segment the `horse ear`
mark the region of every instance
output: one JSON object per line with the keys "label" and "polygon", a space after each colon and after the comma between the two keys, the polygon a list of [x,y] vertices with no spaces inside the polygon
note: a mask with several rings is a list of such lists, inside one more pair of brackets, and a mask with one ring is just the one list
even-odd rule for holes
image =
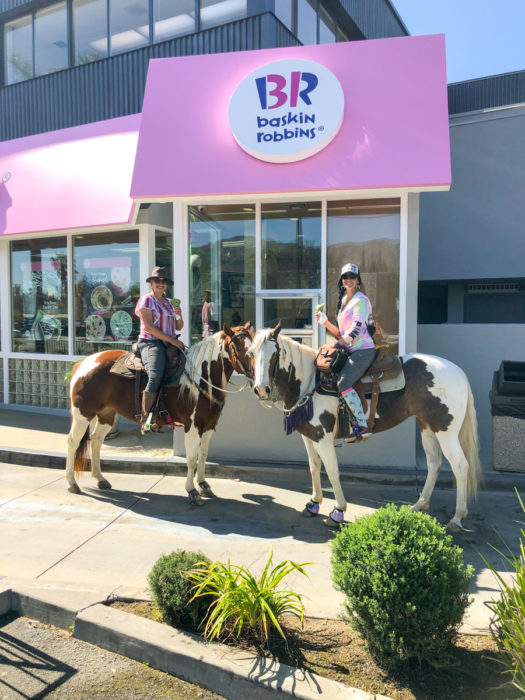
{"label": "horse ear", "polygon": [[281,320],[279,320],[275,326],[273,328],[270,334],[276,340],[281,330]]}
{"label": "horse ear", "polygon": [[233,336],[233,332],[231,328],[225,323],[223,323],[223,327],[222,329],[225,334],[230,337],[232,337]]}

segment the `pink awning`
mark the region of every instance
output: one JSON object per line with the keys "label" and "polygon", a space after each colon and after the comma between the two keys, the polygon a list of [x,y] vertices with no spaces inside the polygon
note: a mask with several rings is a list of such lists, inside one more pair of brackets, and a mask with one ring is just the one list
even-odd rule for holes
{"label": "pink awning", "polygon": [[134,205],[130,192],[141,114],[127,116],[0,143],[0,235],[73,229],[124,224],[131,221]]}

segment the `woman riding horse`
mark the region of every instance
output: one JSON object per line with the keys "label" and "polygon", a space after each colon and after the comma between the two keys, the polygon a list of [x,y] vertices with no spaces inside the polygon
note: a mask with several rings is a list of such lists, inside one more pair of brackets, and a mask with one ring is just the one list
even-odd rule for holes
{"label": "woman riding horse", "polygon": [[[184,350],[184,344],[175,337],[175,331],[181,330],[183,326],[182,314],[180,306],[174,307],[170,299],[166,297],[167,284],[173,284],[165,267],[155,266],[146,281],[151,285],[151,291],[139,298],[136,306],[135,313],[140,319],[140,328],[138,346],[141,358],[148,376],[148,382],[142,396],[141,430],[143,435],[147,428],[148,417],[156,402],[158,394],[164,375],[166,367],[166,349],[170,344],[180,350]],[[153,419],[150,427],[154,429],[159,428]]]}
{"label": "woman riding horse", "polygon": [[370,321],[372,317],[372,306],[370,300],[360,289],[362,285],[359,267],[351,262],[343,266],[338,283],[339,294],[337,314],[338,327],[329,321],[324,311],[315,311],[318,322],[326,327],[329,332],[337,338],[336,343],[346,351],[348,359],[338,378],[337,384],[339,391],[354,417],[352,421],[353,435],[345,439],[345,443],[368,439],[372,434],[366,420],[360,398],[353,388],[354,383],[358,381],[374,360],[376,352],[375,345],[369,331]]}

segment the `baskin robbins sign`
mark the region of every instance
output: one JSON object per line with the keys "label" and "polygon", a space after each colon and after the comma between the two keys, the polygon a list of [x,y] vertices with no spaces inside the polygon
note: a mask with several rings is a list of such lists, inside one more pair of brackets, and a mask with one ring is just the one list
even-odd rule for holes
{"label": "baskin robbins sign", "polygon": [[325,148],[336,136],[342,124],[344,113],[344,93],[338,80],[332,72],[320,64],[306,60],[287,59],[266,64],[243,79],[234,92],[229,105],[229,122],[234,137],[240,147],[252,156],[261,160],[276,163],[294,162],[310,157]]}

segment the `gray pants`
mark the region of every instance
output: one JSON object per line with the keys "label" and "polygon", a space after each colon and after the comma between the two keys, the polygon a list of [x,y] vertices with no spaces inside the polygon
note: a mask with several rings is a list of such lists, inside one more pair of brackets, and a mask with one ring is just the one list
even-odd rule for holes
{"label": "gray pants", "polygon": [[148,376],[148,382],[144,391],[153,392],[158,392],[163,379],[167,361],[166,354],[166,346],[163,340],[157,339],[150,340],[144,339],[139,339],[138,346],[142,361],[146,369]]}
{"label": "gray pants", "polygon": [[355,351],[350,354],[348,360],[340,374],[337,381],[338,389],[340,393],[350,389],[353,385],[371,365],[375,358],[376,352],[376,348],[370,348]]}

